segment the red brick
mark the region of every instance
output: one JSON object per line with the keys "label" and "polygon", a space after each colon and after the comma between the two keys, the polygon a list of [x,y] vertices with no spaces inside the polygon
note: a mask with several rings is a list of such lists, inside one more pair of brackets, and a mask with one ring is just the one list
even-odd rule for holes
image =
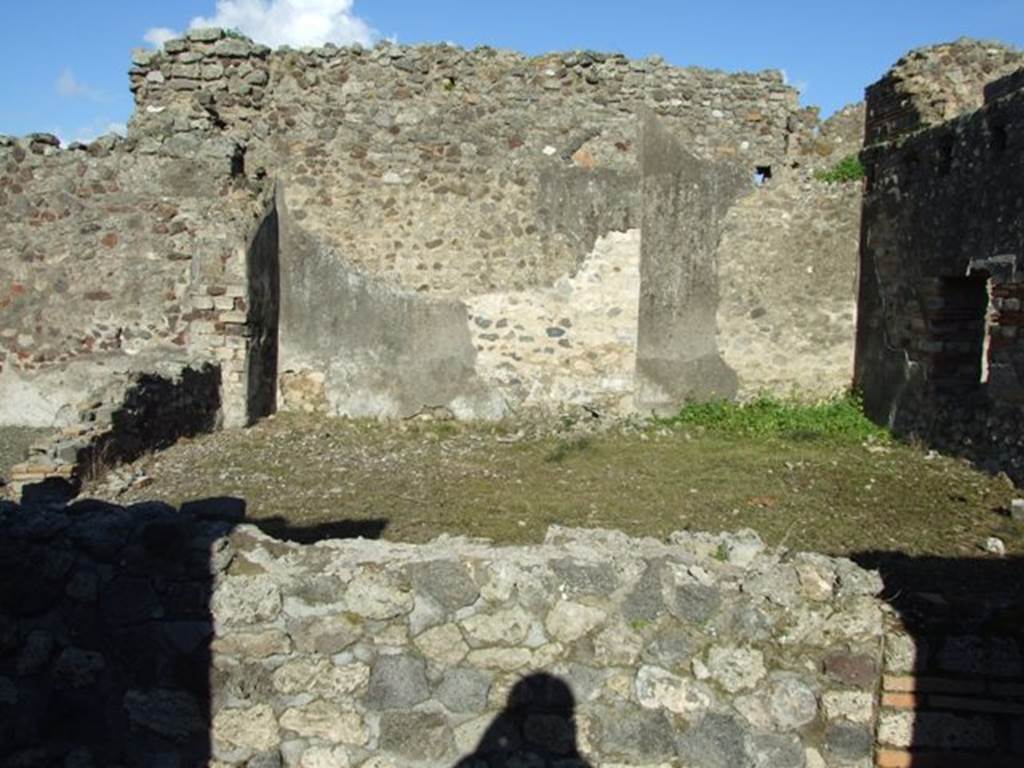
{"label": "red brick", "polygon": [[893,692],[900,692],[964,694],[980,694],[984,692],[984,682],[979,680],[962,680],[946,678],[886,675],[883,679],[883,690]]}
{"label": "red brick", "polygon": [[916,709],[923,700],[915,694],[911,693],[895,693],[889,692],[882,695],[882,706],[899,709]]}
{"label": "red brick", "polygon": [[883,749],[878,751],[876,759],[876,764],[877,768],[912,768],[914,755],[904,750]]}

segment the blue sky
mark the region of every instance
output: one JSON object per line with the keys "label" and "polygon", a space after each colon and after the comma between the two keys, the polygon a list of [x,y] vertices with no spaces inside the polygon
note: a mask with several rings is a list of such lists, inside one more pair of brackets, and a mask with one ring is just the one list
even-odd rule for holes
{"label": "blue sky", "polygon": [[824,115],[861,98],[865,86],[879,77],[897,58],[913,47],[968,36],[1000,40],[1024,48],[1024,0],[788,0],[493,0],[113,0],[14,0],[6,5],[0,37],[0,133],[56,132],[65,140],[88,139],[125,122],[132,111],[126,72],[132,47],[147,47],[169,31],[184,31],[197,16],[227,23],[267,42],[316,43],[328,37],[340,43],[389,37],[404,43],[448,41],[469,47],[481,44],[518,49],[530,53],[581,48],[623,52],[637,58],[657,53],[676,65],[697,65],[734,71],[778,68],[804,90],[803,103],[821,105]]}

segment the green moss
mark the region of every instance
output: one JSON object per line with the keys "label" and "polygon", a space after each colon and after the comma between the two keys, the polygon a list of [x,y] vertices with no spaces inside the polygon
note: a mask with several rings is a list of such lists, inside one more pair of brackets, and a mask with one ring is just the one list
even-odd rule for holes
{"label": "green moss", "polygon": [[813,176],[816,180],[829,183],[841,183],[859,181],[865,177],[865,170],[858,155],[849,155],[830,168],[816,171]]}

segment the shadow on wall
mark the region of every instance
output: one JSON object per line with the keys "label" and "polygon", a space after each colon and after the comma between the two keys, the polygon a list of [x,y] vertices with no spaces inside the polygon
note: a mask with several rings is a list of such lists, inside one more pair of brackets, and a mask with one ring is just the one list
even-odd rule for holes
{"label": "shadow on wall", "polygon": [[[288,653],[277,644],[298,645],[310,618],[289,619],[284,631],[216,633],[215,614],[223,621],[225,580],[245,574],[243,593],[228,596],[233,611],[251,612],[247,619],[258,622],[268,595],[259,591],[260,562],[246,558],[253,534],[236,526],[244,520],[246,501],[228,496],[191,502],[178,509],[155,500],[124,507],[90,499],[72,500],[70,485],[50,481],[27,488],[20,504],[0,503],[0,764],[7,766],[199,766],[214,760],[246,766],[282,765],[281,738],[269,701],[278,682],[267,665],[253,661]],[[456,764],[461,768],[536,765],[587,768],[577,749],[574,698],[566,682],[542,673],[522,679],[511,691],[506,708],[489,725],[474,752]],[[383,520],[296,528],[279,519],[266,522],[265,528],[284,540],[307,543],[344,536],[379,537],[388,523]],[[239,668],[215,660],[244,646],[250,659]],[[344,725],[324,722],[325,733]]]}
{"label": "shadow on wall", "polygon": [[[180,510],[156,500],[125,507],[88,499],[72,500],[74,490],[67,482],[51,480],[25,489],[21,505],[0,501],[0,764],[5,766],[204,765],[212,758],[211,729],[215,696],[239,694],[219,681],[225,675],[212,667],[215,631],[211,602],[215,583],[245,563],[234,562],[227,540],[245,516],[245,500],[233,498],[208,499],[185,504]],[[289,526],[282,520],[269,520],[266,527],[285,540],[304,542],[342,536],[379,537],[388,523],[382,520],[309,527]]]}
{"label": "shadow on wall", "polygon": [[852,557],[860,566],[879,570],[884,579],[886,599],[895,610],[896,627],[886,633],[885,668],[882,672],[882,706],[878,730],[878,765],[896,768],[993,766],[997,768],[1024,765],[1024,559],[912,557],[894,552],[865,552]]}
{"label": "shadow on wall", "polygon": [[455,768],[502,768],[516,766],[535,766],[556,765],[560,768],[591,768],[590,764],[579,754],[575,718],[575,700],[569,687],[562,679],[541,673],[522,678],[511,690],[505,708],[488,727],[473,753],[457,763]]}

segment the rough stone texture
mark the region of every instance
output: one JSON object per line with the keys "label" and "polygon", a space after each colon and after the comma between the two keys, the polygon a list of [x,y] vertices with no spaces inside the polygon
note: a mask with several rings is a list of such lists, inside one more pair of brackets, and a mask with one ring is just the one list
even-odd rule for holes
{"label": "rough stone texture", "polygon": [[[192,41],[153,56],[131,72],[137,107],[130,130],[149,136],[172,135],[178,120],[205,131],[219,123],[248,146],[247,163],[263,167],[293,190],[292,205],[315,234],[339,246],[355,270],[407,288],[463,296],[522,286],[550,285],[591,250],[596,236],[613,229],[627,229],[631,207],[603,190],[624,175],[637,181],[635,114],[641,107],[651,108],[703,157],[741,160],[746,165],[782,163],[799,97],[777,71],[736,74],[670,67],[658,60],[630,61],[623,56],[597,53],[555,53],[535,58],[484,48],[468,51],[446,46],[343,48],[275,52],[250,45],[244,60],[227,60],[214,44]],[[174,67],[195,55],[225,68],[219,79],[175,87]],[[245,84],[245,78],[254,73],[267,73],[264,84]]]}
{"label": "rough stone texture", "polygon": [[[763,580],[779,584],[795,558],[791,553],[755,547],[752,535],[675,534],[669,544],[607,532],[552,528],[542,547],[508,548],[451,538],[420,546],[364,541],[329,541],[307,546],[277,541],[256,531],[151,503],[125,509],[90,501],[92,540],[81,542],[74,532],[83,507],[34,509],[5,506],[0,513],[0,635],[0,650],[0,754],[15,765],[152,764],[158,754],[169,764],[352,766],[448,767],[485,759],[554,768],[581,758],[596,766],[801,766],[806,753],[820,754],[826,767],[854,764],[870,751],[877,677],[839,686],[831,679],[829,659],[854,652],[881,670],[880,623],[862,622],[866,603],[881,611],[879,578],[846,561],[818,558],[819,566],[861,577],[825,600],[796,581],[784,605],[773,595],[748,594],[747,585]],[[718,606],[714,612],[659,611],[642,620],[624,620],[629,604],[657,593],[662,605],[691,605],[694,573],[706,589],[701,604]],[[717,617],[756,610],[767,631],[757,638],[728,636]],[[567,599],[561,590],[567,575],[598,572],[608,589]],[[440,613],[439,625],[415,637],[413,603],[429,599]],[[750,553],[739,566],[710,553],[740,548]],[[92,594],[68,588],[85,572],[97,582]],[[437,649],[461,645],[470,651],[447,656]],[[672,653],[673,638],[685,638],[686,653]]]}
{"label": "rough stone texture", "polygon": [[644,117],[641,154],[643,165],[643,234],[640,273],[640,306],[637,359],[637,402],[642,409],[673,411],[686,399],[732,399],[738,392],[737,374],[722,360],[718,335],[719,276],[715,256],[721,235],[722,220],[747,180],[740,170],[724,164],[716,165],[691,155],[650,113]]}
{"label": "rough stone texture", "polygon": [[266,210],[259,187],[232,178],[231,163],[235,145],[224,139],[183,136],[148,151],[130,139],[60,150],[33,137],[0,142],[0,423],[64,427],[74,423],[78,410],[122,370],[146,370],[140,360],[188,355],[221,365],[226,418],[235,425],[245,422],[246,325],[251,319],[247,313],[246,242]]}
{"label": "rough stone texture", "polygon": [[[786,393],[789,389],[808,397],[827,397],[850,388],[856,318],[857,264],[840,256],[859,248],[861,183],[826,184],[800,177],[782,178],[763,185],[742,199],[725,214],[721,242],[717,250],[719,302],[717,316],[719,345],[724,363],[737,374],[739,396],[746,399],[764,392]],[[844,142],[851,153],[858,145]]]}
{"label": "rough stone texture", "polygon": [[[1019,481],[1022,477],[1020,402],[1024,402],[1024,354],[1021,350],[1021,301],[1024,289],[1018,267],[1024,250],[1024,147],[1020,140],[1024,114],[1024,91],[1004,89],[981,109],[932,128],[922,124],[914,135],[869,147],[862,155],[868,175],[864,208],[855,384],[863,393],[869,415],[904,434],[921,438],[945,450],[966,455],[995,470],[1005,470]],[[988,47],[974,51],[981,58],[973,77],[979,101],[984,79],[999,70],[989,65]],[[999,59],[1022,60],[1000,52]]]}
{"label": "rough stone texture", "polygon": [[871,145],[895,140],[909,133],[945,122],[980,108],[984,102],[984,91],[987,84],[1024,66],[1024,53],[998,42],[988,42],[962,38],[954,42],[917,49],[902,57],[882,79],[867,89],[867,131],[865,143]]}
{"label": "rough stone texture", "polygon": [[[743,292],[749,250],[730,241],[714,257],[718,226],[734,193],[751,192],[754,167],[772,168],[774,179],[797,178],[847,150],[857,107],[821,124],[776,71],[730,74],[588,51],[527,58],[513,52],[440,46],[271,50],[217,30],[202,30],[153,51],[135,51],[130,77],[137,104],[126,141],[110,137],[62,150],[51,135],[0,139],[0,422],[64,426],[109,378],[109,372],[175,350],[221,369],[225,424],[239,425],[284,408],[357,415],[406,417],[425,412],[463,418],[499,418],[517,408],[578,403],[617,413],[648,405],[636,396],[638,359],[662,388],[682,366],[695,373],[699,386],[678,386],[658,403],[675,404],[688,393],[744,394],[764,386],[781,390],[775,372],[790,364],[811,395],[842,386],[843,272],[854,260],[849,241],[824,236],[789,247],[783,231],[774,242],[781,260],[813,249],[807,264],[837,264],[836,272],[791,357],[777,342],[808,317],[782,311],[745,320],[777,295],[803,286],[802,273],[776,269],[777,283]],[[709,172],[745,183],[716,198],[714,178],[671,217],[646,216],[639,116],[646,111]],[[664,289],[695,310],[658,317],[659,307],[641,309],[641,240],[699,267],[700,281]],[[711,350],[665,353],[662,333],[699,340],[709,334],[717,310],[721,327],[738,340],[722,365],[706,371]],[[778,208],[842,210],[844,222],[857,208],[852,196],[771,196]],[[714,206],[714,225],[678,245],[663,242],[708,212]],[[732,227],[758,228],[763,217],[756,205],[737,210]],[[705,293],[734,258],[738,264],[719,298]],[[739,375],[739,387],[717,385],[730,367]],[[817,369],[810,364],[814,348],[828,350]],[[664,223],[641,238],[643,221]]]}
{"label": "rough stone texture", "polygon": [[178,439],[212,431],[221,419],[221,370],[209,364],[196,365],[171,358],[134,360],[132,370],[121,372],[107,371],[112,380],[85,405],[71,424],[30,446],[27,461],[12,467],[8,492],[17,499],[25,486],[40,483],[48,478],[63,480],[73,484],[88,479],[99,479],[118,464],[132,461],[146,452],[170,447]]}

